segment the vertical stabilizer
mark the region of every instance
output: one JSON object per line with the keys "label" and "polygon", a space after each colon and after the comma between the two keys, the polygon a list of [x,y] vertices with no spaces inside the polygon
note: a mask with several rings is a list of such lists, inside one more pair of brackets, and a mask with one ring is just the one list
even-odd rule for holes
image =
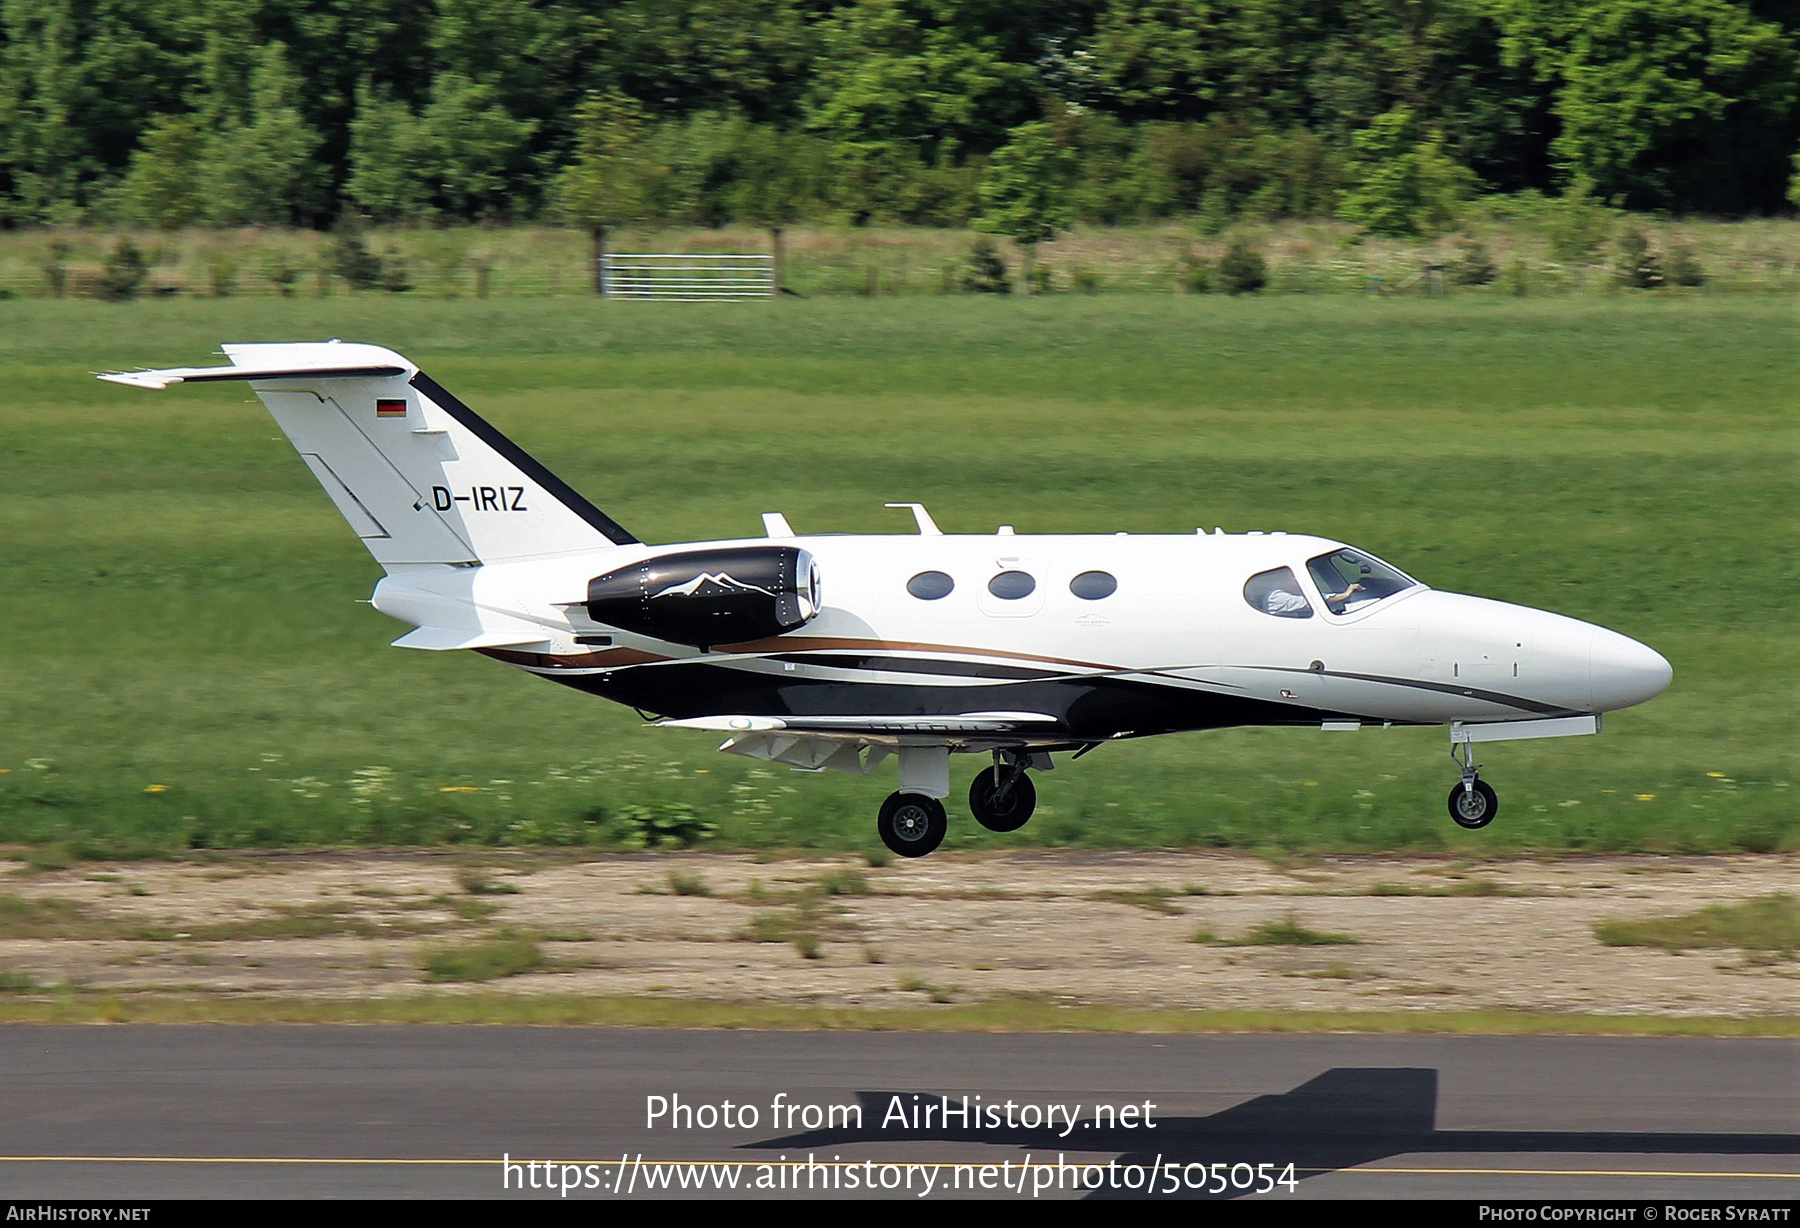
{"label": "vertical stabilizer", "polygon": [[330,343],[224,345],[233,366],[136,372],[101,376],[114,382],[156,388],[187,382],[248,381],[352,529],[382,565],[487,563],[538,558],[634,543],[638,540],[400,355],[377,346]]}

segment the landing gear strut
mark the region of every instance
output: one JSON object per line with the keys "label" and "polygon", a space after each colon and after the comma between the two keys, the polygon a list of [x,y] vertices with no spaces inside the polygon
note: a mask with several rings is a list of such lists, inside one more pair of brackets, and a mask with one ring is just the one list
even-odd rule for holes
{"label": "landing gear strut", "polygon": [[879,812],[877,827],[882,842],[897,855],[916,858],[930,853],[940,845],[947,832],[947,817],[943,804],[936,799],[920,793],[897,791],[885,800]]}
{"label": "landing gear strut", "polygon": [[1472,830],[1483,828],[1493,821],[1498,809],[1497,796],[1493,788],[1479,778],[1479,766],[1472,761],[1472,746],[1462,742],[1463,754],[1460,758],[1457,753],[1457,744],[1452,744],[1451,757],[1461,770],[1462,781],[1452,789],[1447,799],[1450,816],[1461,827]]}
{"label": "landing gear strut", "polygon": [[969,798],[970,811],[982,826],[993,832],[1012,832],[1023,826],[1033,814],[1036,802],[1036,789],[1026,772],[1026,762],[1022,754],[995,751],[993,766],[980,772],[972,783]]}

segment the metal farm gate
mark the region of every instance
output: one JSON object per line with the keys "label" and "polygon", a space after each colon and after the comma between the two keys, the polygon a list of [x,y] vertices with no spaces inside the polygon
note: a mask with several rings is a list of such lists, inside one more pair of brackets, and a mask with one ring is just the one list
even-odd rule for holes
{"label": "metal farm gate", "polygon": [[605,298],[688,301],[771,297],[776,293],[772,255],[608,253],[600,256]]}

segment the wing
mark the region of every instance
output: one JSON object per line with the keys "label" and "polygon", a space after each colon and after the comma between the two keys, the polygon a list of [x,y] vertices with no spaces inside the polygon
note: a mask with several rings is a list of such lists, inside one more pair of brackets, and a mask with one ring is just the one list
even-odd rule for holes
{"label": "wing", "polygon": [[964,750],[1062,744],[1067,738],[1056,734],[1057,718],[1048,714],[1016,712],[977,712],[944,716],[891,715],[841,716],[719,716],[657,722],[656,727],[713,730],[733,734],[718,749],[809,770],[836,770],[863,775],[903,744],[949,746]]}
{"label": "wing", "polygon": [[717,716],[656,722],[658,727],[698,729],[736,733],[788,731],[828,737],[875,738],[911,734],[940,735],[1010,733],[1024,733],[1056,724],[1057,718],[1048,714],[1017,712],[977,712],[945,716],[892,715],[820,716]]}

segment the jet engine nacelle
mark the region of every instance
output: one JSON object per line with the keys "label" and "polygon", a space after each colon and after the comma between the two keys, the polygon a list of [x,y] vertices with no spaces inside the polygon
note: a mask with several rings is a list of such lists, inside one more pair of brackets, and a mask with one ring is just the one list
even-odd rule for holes
{"label": "jet engine nacelle", "polygon": [[667,641],[703,648],[767,638],[796,629],[811,620],[820,609],[818,573],[811,553],[803,549],[787,546],[693,550],[655,556],[591,579],[585,608],[593,621]]}

